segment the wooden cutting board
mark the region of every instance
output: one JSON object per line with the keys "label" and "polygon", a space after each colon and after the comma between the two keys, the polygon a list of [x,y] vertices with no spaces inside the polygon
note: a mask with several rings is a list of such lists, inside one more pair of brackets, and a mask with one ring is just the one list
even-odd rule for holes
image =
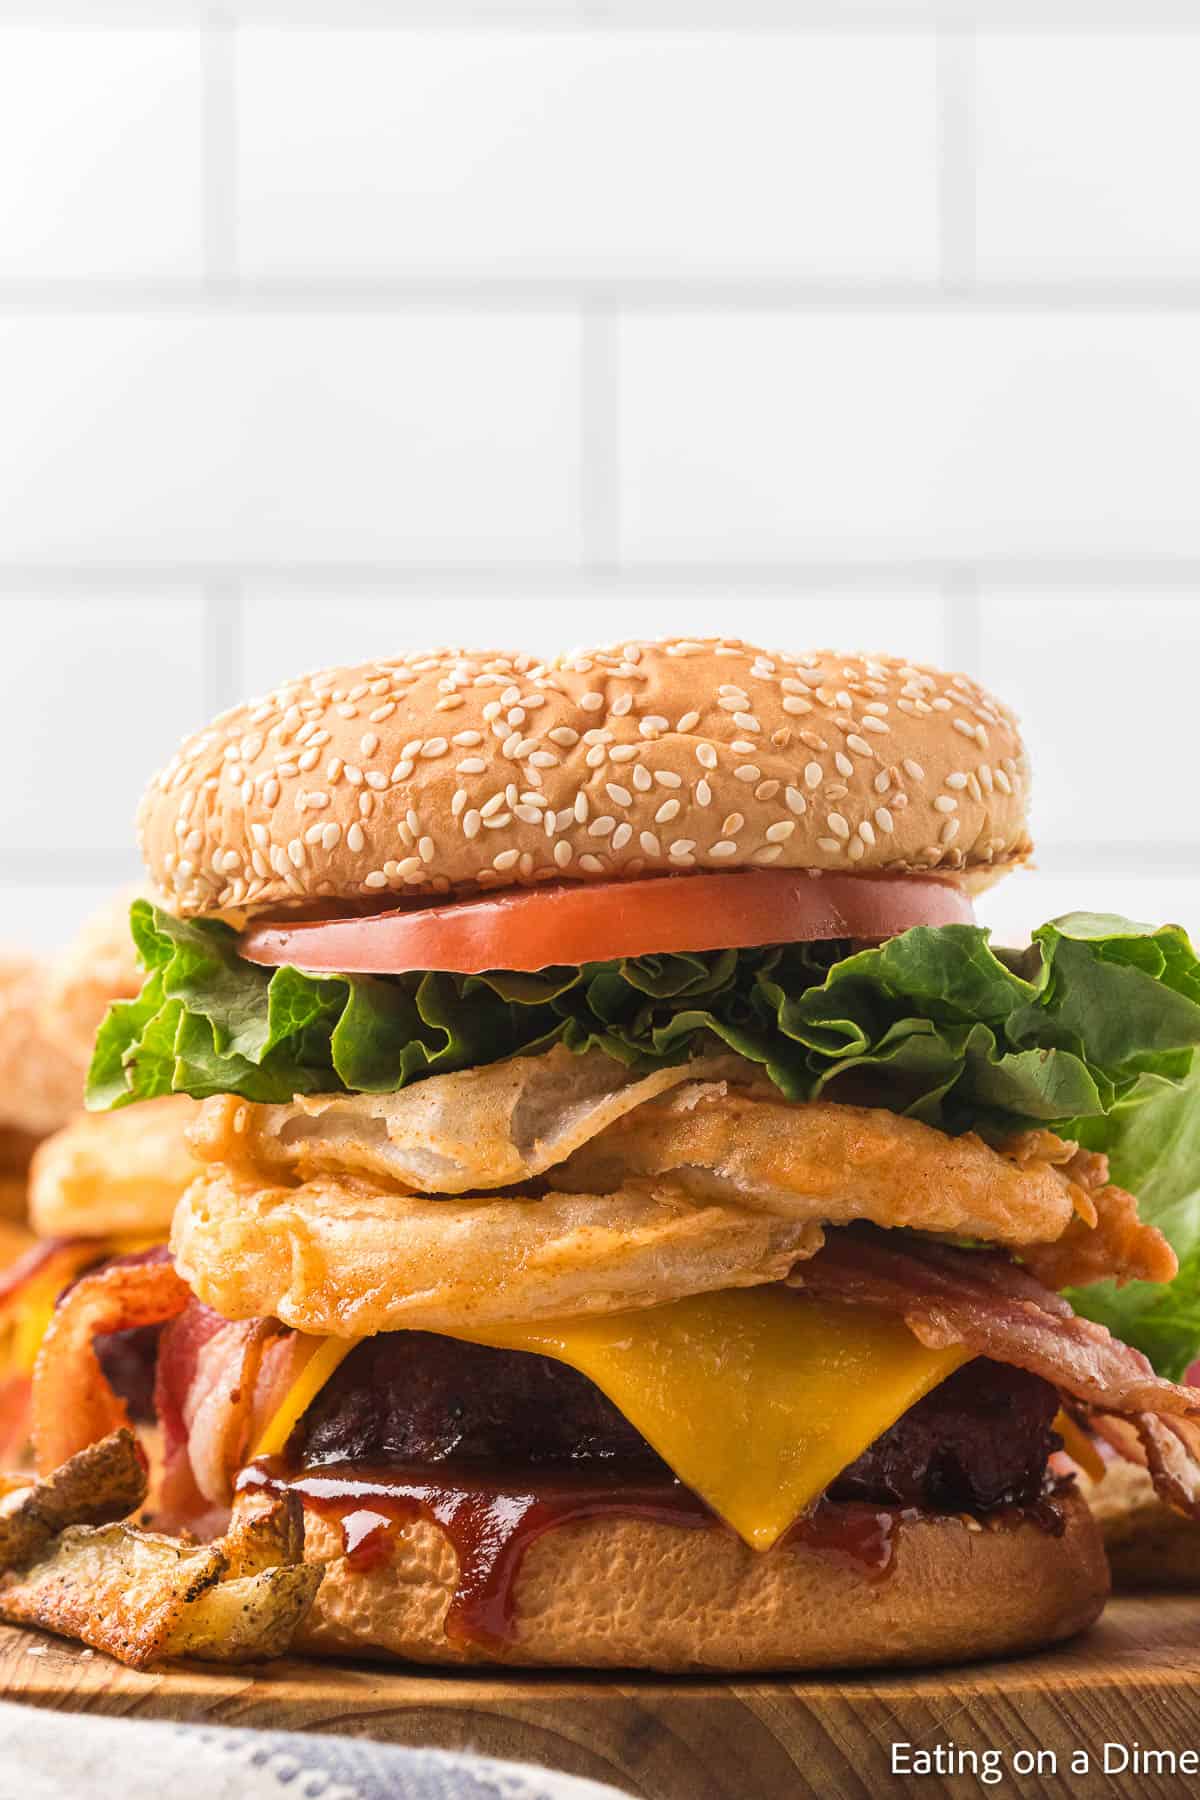
{"label": "wooden cutting board", "polygon": [[[1200,1775],[1102,1771],[1104,1742],[1157,1750],[1200,1750],[1200,1595],[1118,1598],[1092,1633],[1062,1649],[1037,1657],[943,1673],[733,1680],[402,1671],[370,1665],[289,1661],[240,1672],[193,1664],[158,1673],[136,1673],[62,1640],[0,1626],[0,1690],[8,1697],[55,1709],[229,1725],[344,1732],[406,1744],[468,1749],[526,1760],[605,1780],[649,1800],[794,1800],[801,1795],[870,1800],[880,1795],[981,1795],[1169,1797],[1175,1800],[1200,1789]],[[977,1774],[893,1774],[891,1746],[904,1741],[929,1753],[939,1745],[1001,1754],[1003,1781],[984,1783]],[[1021,1750],[1053,1754],[1058,1772],[1023,1772],[1013,1755]],[[1081,1749],[1091,1756],[1090,1772],[1072,1771],[1072,1755]]]}

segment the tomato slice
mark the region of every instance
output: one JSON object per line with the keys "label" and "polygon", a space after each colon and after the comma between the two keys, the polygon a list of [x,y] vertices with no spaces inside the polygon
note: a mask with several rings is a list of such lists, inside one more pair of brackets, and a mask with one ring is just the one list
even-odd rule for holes
{"label": "tomato slice", "polygon": [[948,881],[911,877],[811,875],[804,872],[750,871],[715,875],[686,875],[590,884],[557,884],[431,906],[408,907],[367,916],[295,923],[257,923],[242,933],[238,951],[249,961],[268,966],[293,965],[313,972],[358,973],[525,971],[650,954],[747,947],[775,943],[845,938],[882,940],[914,926],[974,922],[970,897]]}

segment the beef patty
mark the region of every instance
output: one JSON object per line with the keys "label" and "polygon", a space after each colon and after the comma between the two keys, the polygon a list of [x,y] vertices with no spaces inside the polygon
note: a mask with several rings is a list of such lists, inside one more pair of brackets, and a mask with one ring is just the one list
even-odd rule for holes
{"label": "beef patty", "polygon": [[[478,1472],[481,1467],[554,1469],[605,1466],[641,1478],[669,1473],[655,1451],[589,1379],[565,1365],[532,1353],[491,1349],[424,1332],[397,1332],[367,1339],[348,1356],[301,1420],[289,1444],[289,1458],[306,1467],[347,1461],[370,1465],[434,1466]],[[1037,1377],[981,1358],[966,1365],[914,1406],[839,1476],[828,1492],[832,1499],[919,1506],[933,1511],[984,1511],[1007,1503],[1032,1504],[1042,1492],[1049,1453],[1060,1445],[1051,1425],[1058,1405],[1055,1389]]]}

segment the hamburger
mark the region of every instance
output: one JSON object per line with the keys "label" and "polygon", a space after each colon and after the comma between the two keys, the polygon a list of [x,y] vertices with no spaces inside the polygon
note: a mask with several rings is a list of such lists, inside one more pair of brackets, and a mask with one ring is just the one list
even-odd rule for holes
{"label": "hamburger", "polygon": [[[128,927],[131,893],[122,891],[87,920],[64,950],[46,962],[14,958],[0,984],[0,1088],[10,1125],[0,1125],[0,1171],[8,1154],[12,1174],[0,1173],[0,1215],[8,1198],[23,1224],[0,1237],[0,1472],[18,1466],[28,1454],[30,1384],[37,1348],[57,1300],[84,1271],[166,1242],[174,1206],[197,1170],[185,1136],[197,1106],[185,1096],[168,1095],[127,1113],[101,1117],[83,1111],[85,1078],[98,1026],[113,1000],[135,998],[143,982]],[[106,1367],[139,1422],[150,1424],[156,1333],[134,1333],[101,1347]]]}
{"label": "hamburger", "polygon": [[1041,927],[1023,951],[991,947],[972,897],[1030,857],[1027,760],[1012,713],[970,680],[882,655],[783,654],[724,639],[633,644],[558,658],[443,650],[319,673],[227,713],[185,744],[146,792],[138,828],[153,892],[131,909],[144,986],[108,1012],[90,1065],[89,1106],[114,1117],[171,1093],[202,1103],[191,1141],[202,1168],[176,1207],[169,1253],[87,1275],[54,1310],[33,1382],[37,1464],[49,1472],[125,1419],[92,1349],[99,1334],[151,1326],[158,1332],[155,1401],[164,1454],[153,1503],[162,1524],[209,1536],[281,1494],[303,1507],[306,1556],[326,1572],[295,1641],[302,1649],[433,1662],[751,1670],[963,1660],[1047,1644],[1081,1630],[1101,1611],[1109,1580],[1098,1530],[1060,1459],[1060,1422],[1141,1463],[1172,1506],[1200,1506],[1200,1399],[1075,1308],[1064,1289],[1173,1280],[1177,1256],[1097,1149],[1181,1087],[1200,1039],[1200,968],[1183,931],[1081,913]]}

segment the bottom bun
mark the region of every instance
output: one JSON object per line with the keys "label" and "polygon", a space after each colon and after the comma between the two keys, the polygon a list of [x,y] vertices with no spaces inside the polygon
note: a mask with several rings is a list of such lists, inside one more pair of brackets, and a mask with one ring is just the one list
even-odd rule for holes
{"label": "bottom bun", "polygon": [[1078,1478],[1103,1535],[1115,1587],[1126,1590],[1147,1589],[1200,1589],[1200,1524],[1159,1501],[1148,1472],[1137,1464],[1115,1461],[1108,1464],[1103,1482],[1093,1483],[1082,1472]]}
{"label": "bottom bun", "polygon": [[457,1559],[448,1538],[432,1523],[417,1521],[399,1528],[390,1560],[357,1573],[342,1555],[340,1527],[306,1510],[307,1557],[328,1563],[325,1579],[295,1647],[312,1654],[392,1657],[415,1662],[641,1668],[669,1671],[790,1670],[966,1661],[1030,1649],[1069,1637],[1093,1623],[1103,1608],[1110,1582],[1100,1535],[1082,1498],[1071,1490],[1060,1501],[1066,1528],[1057,1538],[1031,1521],[993,1529],[975,1529],[956,1518],[927,1516],[900,1524],[891,1571],[875,1580],[844,1558],[798,1544],[756,1554],[730,1533],[623,1518],[591,1519],[560,1525],[529,1544],[514,1583],[513,1640],[500,1646],[456,1645],[445,1636],[444,1623],[457,1578]]}

